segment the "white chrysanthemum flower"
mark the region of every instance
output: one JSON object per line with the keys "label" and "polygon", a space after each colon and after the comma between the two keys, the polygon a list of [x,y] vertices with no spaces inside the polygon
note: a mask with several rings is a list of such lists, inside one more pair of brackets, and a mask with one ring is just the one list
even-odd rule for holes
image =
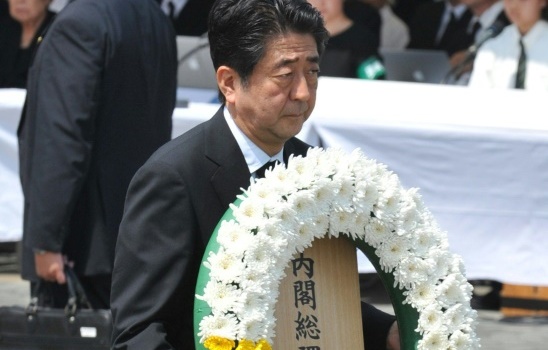
{"label": "white chrysanthemum flower", "polygon": [[413,231],[413,244],[414,250],[418,256],[425,256],[429,254],[432,247],[437,247],[438,243],[439,234],[430,230],[426,227],[420,226]]}
{"label": "white chrysanthemum flower", "polygon": [[446,324],[449,333],[453,333],[461,330],[461,326],[466,320],[467,315],[468,317],[468,312],[467,308],[465,308],[463,304],[457,304],[448,308],[444,313],[445,324]]}
{"label": "white chrysanthemum flower", "polygon": [[236,254],[232,251],[228,251],[222,248],[216,253],[210,253],[204,264],[210,271],[209,273],[210,279],[225,283],[232,283],[238,281],[246,267],[241,258],[242,255]]}
{"label": "white chrysanthemum flower", "polygon": [[261,239],[261,237],[255,236],[255,239],[251,243],[248,248],[244,255],[244,261],[247,265],[247,266],[252,268],[263,273],[267,273],[276,263],[276,262],[271,251],[271,246],[267,243],[270,242],[266,239]]}
{"label": "white chrysanthemum flower", "polygon": [[436,303],[432,303],[432,304],[423,309],[419,316],[418,325],[421,332],[429,332],[436,331],[444,327],[444,323],[443,312],[440,306]]}
{"label": "white chrysanthemum flower", "polygon": [[442,249],[434,245],[427,253],[426,257],[434,262],[434,269],[432,272],[432,276],[436,276],[437,279],[440,279],[447,275],[449,270],[452,259],[452,255],[449,251]]}
{"label": "white chrysanthemum flower", "polygon": [[344,172],[343,171],[336,173],[332,180],[334,193],[337,199],[335,204],[338,209],[346,208],[351,207],[353,201],[354,189],[354,185],[355,181],[352,173],[348,171]]}
{"label": "white chrysanthemum flower", "polygon": [[377,189],[371,182],[364,180],[359,179],[355,185],[355,189],[353,201],[353,205],[358,208],[365,212],[370,212],[373,210],[373,206],[378,202],[379,194]]}
{"label": "white chrysanthemum flower", "polygon": [[446,260],[449,261],[448,272],[453,273],[465,275],[466,271],[463,259],[459,256],[458,255],[449,253],[452,257]]}
{"label": "white chrysanthemum flower", "polygon": [[267,292],[265,288],[271,284],[265,281],[265,276],[263,271],[259,271],[255,269],[251,268],[247,268],[242,274],[240,281],[240,288],[245,291],[249,293],[254,293],[254,295],[261,295]]}
{"label": "white chrysanthemum flower", "polygon": [[471,299],[471,294],[472,290],[469,286],[469,284],[464,277],[456,274],[449,274],[437,287],[438,301],[445,307],[449,307],[456,304],[461,303],[468,303]]}
{"label": "white chrysanthemum flower", "polygon": [[449,342],[449,350],[466,350],[475,349],[476,347],[474,344],[474,338],[470,335],[459,330],[454,332],[450,335]]}
{"label": "white chrysanthemum flower", "polygon": [[415,285],[415,288],[402,292],[406,296],[405,303],[409,304],[419,311],[434,303],[436,298],[435,288],[432,280],[423,283]]}
{"label": "white chrysanthemum flower", "polygon": [[256,198],[247,198],[241,202],[239,206],[233,205],[235,204],[230,204],[230,208],[232,209],[233,215],[236,220],[243,228],[250,229],[256,228],[261,222],[264,218],[264,201],[260,200]]}
{"label": "white chrysanthemum flower", "polygon": [[356,240],[364,240],[366,232],[366,226],[369,224],[370,216],[369,212],[356,211],[352,216],[352,223],[353,229],[349,229],[349,236]]}
{"label": "white chrysanthemum flower", "polygon": [[233,339],[235,335],[241,333],[238,322],[237,318],[232,314],[213,314],[203,318],[200,323],[200,330],[198,334],[201,338],[202,343],[208,338],[212,336],[216,336],[225,338],[229,339]]}
{"label": "white chrysanthemum flower", "polygon": [[329,227],[329,234],[334,237],[338,237],[342,233],[347,233],[352,230],[354,221],[354,213],[346,211],[338,210],[334,210],[330,213],[329,218],[330,222]]}
{"label": "white chrysanthemum flower", "polygon": [[313,196],[313,199],[316,205],[316,210],[322,213],[326,214],[330,212],[333,201],[337,198],[335,194],[336,185],[331,179],[327,178],[320,178],[309,188]]}
{"label": "white chrysanthemum flower", "polygon": [[247,247],[248,243],[253,240],[253,236],[250,231],[244,228],[233,220],[228,221],[223,221],[219,229],[217,237],[217,241],[221,247],[230,247],[232,253],[236,255],[240,255],[244,252]]}
{"label": "white chrysanthemum flower", "polygon": [[278,165],[272,170],[270,178],[269,176],[268,178],[265,172],[265,177],[268,181],[269,186],[281,196],[285,196],[293,192],[296,188],[296,183],[299,181],[298,174],[294,172],[288,172],[284,165]]}
{"label": "white chrysanthemum flower", "polygon": [[300,190],[288,196],[287,202],[289,206],[293,208],[296,216],[302,221],[310,221],[315,217],[319,215],[323,215],[325,213],[320,210],[320,206],[316,205],[315,196],[315,190]]}
{"label": "white chrysanthemum flower", "polygon": [[388,272],[393,270],[399,263],[405,257],[408,255],[409,244],[409,240],[406,236],[402,236],[392,235],[377,249],[376,253],[379,258],[379,262],[384,271]]}
{"label": "white chrysanthemum flower", "polygon": [[371,217],[369,223],[365,229],[365,242],[375,248],[379,248],[380,244],[388,240],[388,238],[392,235],[391,228],[384,222],[375,217]]}
{"label": "white chrysanthemum flower", "polygon": [[240,322],[240,329],[242,330],[242,334],[238,335],[238,339],[247,339],[256,342],[263,338],[265,333],[263,319],[261,314],[261,317],[246,314],[246,318]]}
{"label": "white chrysanthemum flower", "polygon": [[291,156],[288,162],[287,167],[287,171],[293,174],[297,188],[308,188],[311,184],[317,180],[314,175],[315,165],[306,158],[299,156],[295,157]]}
{"label": "white chrysanthemum flower", "polygon": [[[285,202],[280,202],[278,206],[272,210],[270,216],[270,220],[276,224],[281,232],[293,232],[296,230],[299,220],[294,209],[290,204],[284,201]],[[287,237],[290,245],[292,244],[291,237]]]}
{"label": "white chrysanthemum flower", "polygon": [[300,222],[297,226],[295,233],[296,238],[293,242],[293,252],[302,252],[307,248],[311,247],[316,234],[319,233],[315,229],[314,225],[308,222]]}
{"label": "white chrysanthemum flower", "polygon": [[[256,235],[258,238],[267,241],[271,246],[273,255],[278,256],[279,259],[281,254],[285,251],[289,249],[289,243],[287,235],[274,223],[267,223],[267,224],[258,228]],[[251,242],[247,242],[245,245],[247,251],[247,247]]]}
{"label": "white chrysanthemum flower", "polygon": [[434,331],[425,333],[422,339],[418,343],[418,350],[448,350],[449,346],[448,334],[441,329]]}
{"label": "white chrysanthemum flower", "polygon": [[222,313],[230,311],[235,308],[238,304],[242,302],[242,290],[238,289],[235,285],[223,283],[213,280],[209,280],[204,289],[204,294],[201,296],[196,296],[200,299],[205,300],[212,309],[214,313]]}
{"label": "white chrysanthemum flower", "polygon": [[432,261],[412,256],[405,256],[400,262],[394,273],[395,284],[410,290],[416,284],[425,282],[429,280],[429,275],[434,267]]}

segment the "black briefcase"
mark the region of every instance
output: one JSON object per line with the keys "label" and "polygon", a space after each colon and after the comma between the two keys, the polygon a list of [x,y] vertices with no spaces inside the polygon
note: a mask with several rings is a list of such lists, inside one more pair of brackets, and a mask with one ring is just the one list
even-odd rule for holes
{"label": "black briefcase", "polygon": [[95,310],[90,307],[84,292],[75,275],[71,269],[66,269],[67,283],[69,299],[65,309],[38,306],[38,296],[33,296],[28,307],[15,306],[7,307],[0,307],[0,349],[51,350],[100,350],[109,349],[112,326],[112,322],[110,310]]}

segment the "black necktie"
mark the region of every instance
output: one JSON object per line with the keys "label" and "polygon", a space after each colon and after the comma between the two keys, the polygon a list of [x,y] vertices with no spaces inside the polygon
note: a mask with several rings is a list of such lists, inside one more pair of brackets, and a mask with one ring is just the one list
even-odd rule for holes
{"label": "black necktie", "polygon": [[257,170],[255,172],[255,176],[257,179],[262,178],[266,175],[265,174],[266,170],[272,168],[276,165],[279,164],[279,161],[275,160],[276,161],[270,161],[265,164]]}
{"label": "black necktie", "polygon": [[519,43],[520,45],[520,53],[517,70],[516,75],[515,88],[518,89],[524,89],[525,85],[526,65],[526,55],[523,43],[524,42],[520,39]]}

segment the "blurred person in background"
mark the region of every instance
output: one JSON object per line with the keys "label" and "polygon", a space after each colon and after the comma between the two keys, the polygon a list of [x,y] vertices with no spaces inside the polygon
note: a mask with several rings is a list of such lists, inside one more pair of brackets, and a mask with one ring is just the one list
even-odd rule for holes
{"label": "blurred person in background", "polygon": [[[52,20],[55,14],[48,9],[52,0],[7,0],[9,10],[0,16],[0,88],[26,88],[27,75],[38,40],[38,38]],[[4,4],[5,0],[0,0]]]}
{"label": "blurred person in background", "polygon": [[359,0],[374,7],[379,13],[381,18],[380,39],[380,48],[395,49],[403,49],[408,45],[410,38],[409,28],[406,23],[393,12],[391,0]]}
{"label": "blurred person in background", "polygon": [[411,39],[408,47],[412,49],[439,50],[446,52],[450,58],[454,53],[467,49],[474,41],[474,27],[470,25],[472,18],[472,13],[461,0],[447,0],[443,1],[420,4],[411,20],[410,28]]}
{"label": "blurred person in background", "polygon": [[320,75],[337,77],[358,78],[358,70],[361,64],[368,59],[374,59],[378,57],[379,37],[360,22],[354,21],[347,16],[344,11],[344,0],[308,0],[309,3],[319,10],[324,20],[326,28],[329,34],[329,40],[320,64]]}
{"label": "blurred person in background", "polygon": [[68,3],[53,21],[37,50],[29,73],[26,106],[18,128],[20,177],[24,198],[22,266],[22,278],[31,282],[31,290],[41,280],[43,294],[48,300],[47,306],[64,307],[67,303],[65,264],[70,262],[87,295],[89,301],[94,308],[108,309],[110,305],[111,275],[114,262],[114,251],[128,186],[135,172],[155,150],[171,138],[173,112],[176,95],[176,44],[174,30],[155,0],[76,0]]}
{"label": "blurred person in background", "polygon": [[480,49],[474,62],[474,66],[470,80],[469,86],[491,88],[511,88],[544,91],[548,91],[548,22],[542,18],[542,12],[546,7],[546,0],[504,0],[504,10],[511,23],[504,29],[500,35],[486,42]]}

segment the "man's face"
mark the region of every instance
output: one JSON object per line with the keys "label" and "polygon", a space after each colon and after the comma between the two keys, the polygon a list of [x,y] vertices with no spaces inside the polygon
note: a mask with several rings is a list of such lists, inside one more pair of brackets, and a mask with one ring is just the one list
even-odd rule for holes
{"label": "man's face", "polygon": [[547,0],[504,0],[504,8],[509,20],[517,26],[522,34],[524,34],[540,19],[542,10],[545,6]]}
{"label": "man's face", "polygon": [[301,128],[312,112],[315,105],[316,91],[318,83],[319,57],[315,41],[312,35],[290,33],[275,37],[267,43],[264,55],[255,67],[245,86],[241,82],[240,78],[236,75],[233,93],[226,95],[227,106],[238,127],[258,146],[270,155],[279,152],[286,141],[300,132]]}

